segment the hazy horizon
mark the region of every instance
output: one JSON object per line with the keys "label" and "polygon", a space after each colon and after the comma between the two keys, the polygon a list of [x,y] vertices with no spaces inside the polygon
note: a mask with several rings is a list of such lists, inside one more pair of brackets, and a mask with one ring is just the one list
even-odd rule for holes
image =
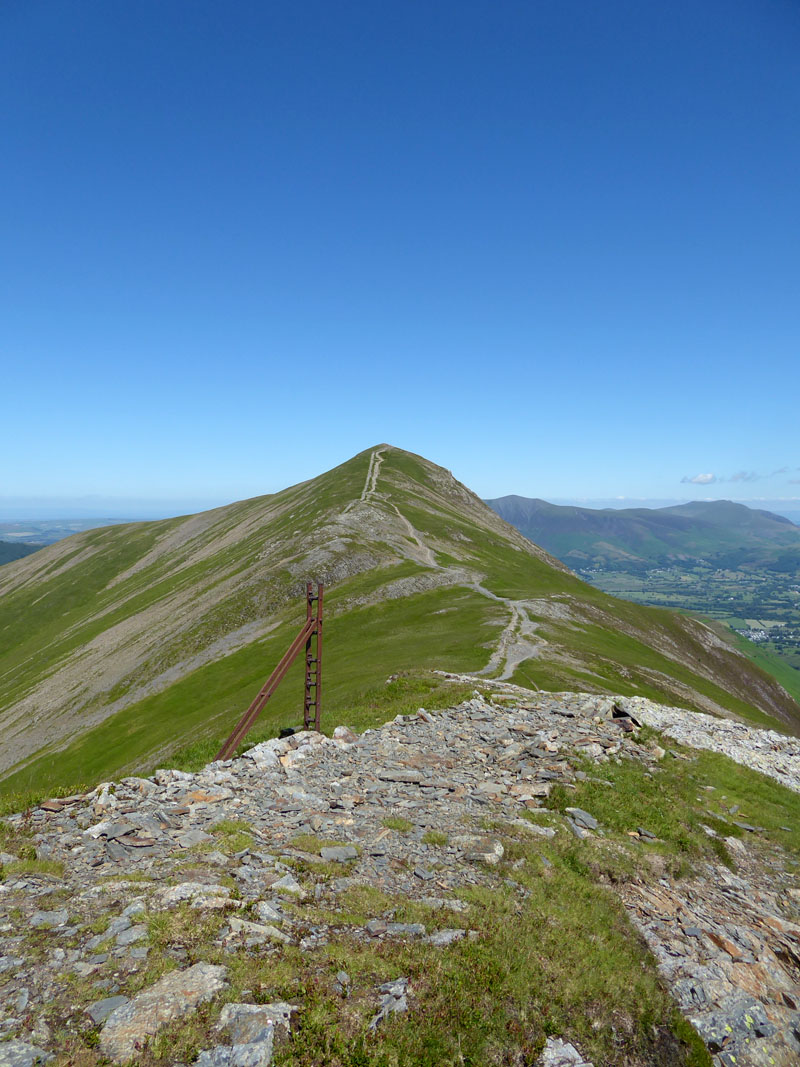
{"label": "hazy horizon", "polygon": [[[159,500],[112,498],[85,498],[68,499],[12,500],[0,498],[0,524],[4,525],[31,522],[84,521],[93,520],[113,522],[158,520],[210,510],[236,502],[232,499],[180,500]],[[788,518],[800,525],[800,497],[783,499],[744,500],[729,496],[706,496],[690,495],[673,498],[598,497],[594,498],[566,497],[547,497],[531,493],[531,498],[543,499],[552,504],[597,509],[661,508],[697,501],[730,500],[755,509],[768,511]],[[528,496],[523,493],[486,494],[485,499],[498,499],[507,495]]]}

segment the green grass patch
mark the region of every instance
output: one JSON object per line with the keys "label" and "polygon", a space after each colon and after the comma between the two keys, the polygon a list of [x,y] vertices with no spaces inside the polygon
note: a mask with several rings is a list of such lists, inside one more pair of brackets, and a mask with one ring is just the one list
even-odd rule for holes
{"label": "green grass patch", "polygon": [[[549,1034],[571,1040],[599,1067],[620,1063],[643,1066],[657,1062],[708,1067],[710,1059],[694,1031],[681,1019],[660,982],[652,960],[613,894],[592,883],[553,850],[550,872],[543,875],[535,845],[521,845],[522,869],[501,865],[498,876],[508,873],[531,894],[525,900],[509,886],[474,889],[464,894],[471,906],[465,915],[443,915],[412,902],[391,907],[397,920],[466,926],[474,936],[443,951],[416,941],[355,944],[342,935],[326,947],[327,971],[287,954],[283,959],[297,968],[269,983],[263,995],[299,1000],[304,1004],[303,1024],[288,1047],[277,1052],[276,1064],[308,1067],[324,1062],[350,1067],[397,1065],[485,1064],[535,1061]],[[377,1007],[376,985],[402,975],[410,980],[411,1016],[393,1019],[369,1037],[365,1026]],[[344,968],[351,977],[351,994],[345,1002],[331,991],[335,972]],[[365,907],[348,907],[346,915],[363,921],[386,901],[371,899]]]}
{"label": "green grass patch", "polygon": [[42,875],[63,878],[64,874],[64,864],[57,860],[35,859],[21,859],[0,868],[0,880],[15,876],[33,876]]}
{"label": "green grass patch", "polygon": [[437,847],[446,847],[448,843],[448,835],[442,832],[436,831],[428,831],[421,838],[422,842],[430,846]]}
{"label": "green grass patch", "polygon": [[[667,756],[652,770],[638,758],[603,763],[602,775],[611,785],[589,779],[575,782],[572,789],[557,784],[545,802],[552,811],[564,812],[567,807],[580,807],[595,817],[610,841],[631,844],[630,834],[641,827],[656,835],[655,841],[644,838],[635,845],[639,855],[655,851],[665,856],[675,877],[690,873],[700,860],[712,859],[734,866],[723,837],[741,837],[744,832],[733,823],[740,820],[764,828],[760,836],[800,855],[800,796],[771,779],[716,753],[681,748],[670,739],[660,738],[664,746],[689,756],[688,760]],[[628,860],[611,851],[606,874],[624,878],[631,869]],[[581,764],[590,774],[596,774],[596,767],[587,761]],[[740,812],[731,816],[729,807],[739,804]],[[702,827],[713,829],[717,836],[709,836]],[[643,730],[643,734],[658,737],[655,731]],[[534,819],[537,813],[529,812],[526,817]]]}
{"label": "green grass patch", "polygon": [[254,839],[251,825],[243,820],[226,819],[220,821],[212,826],[209,832],[215,839],[212,847],[217,848],[224,852],[235,853],[252,847]]}
{"label": "green grass patch", "polygon": [[386,828],[405,834],[411,832],[414,828],[414,824],[405,818],[397,816],[390,816],[382,819],[382,825]]}
{"label": "green grass patch", "polygon": [[322,848],[346,846],[349,842],[339,840],[325,839],[313,834],[300,834],[290,840],[289,845],[295,849],[315,855],[320,855]]}

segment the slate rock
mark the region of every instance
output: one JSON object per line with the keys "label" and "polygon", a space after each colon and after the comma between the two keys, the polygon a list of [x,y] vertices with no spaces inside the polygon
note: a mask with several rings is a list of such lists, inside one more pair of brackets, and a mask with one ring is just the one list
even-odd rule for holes
{"label": "slate rock", "polygon": [[123,1063],[135,1057],[149,1039],[166,1026],[188,1015],[201,1003],[210,999],[223,990],[227,984],[225,967],[203,963],[199,963],[185,970],[170,972],[152,986],[112,1012],[106,1021],[100,1035],[99,1044],[100,1051],[115,1063]]}
{"label": "slate rock", "polygon": [[261,1040],[255,1042],[230,1046],[218,1046],[214,1049],[201,1052],[195,1063],[196,1067],[268,1067],[272,1063],[274,1036],[271,1028]]}
{"label": "slate rock", "polygon": [[84,1009],[96,1025],[100,1025],[118,1008],[128,1003],[130,998],[120,995],[108,997],[95,1002]]}
{"label": "slate rock", "polygon": [[466,935],[466,931],[462,929],[445,929],[435,932],[427,937],[426,941],[431,944],[440,947],[448,946],[463,939]]}
{"label": "slate rock", "polygon": [[261,922],[268,924],[279,923],[283,923],[287,921],[286,917],[278,907],[266,901],[257,901],[254,906],[255,912]]}
{"label": "slate rock", "polygon": [[574,822],[579,826],[585,829],[594,830],[598,828],[598,821],[589,813],[577,807],[567,807],[565,810],[571,815]]}
{"label": "slate rock", "polygon": [[176,905],[184,901],[190,901],[193,907],[220,908],[226,906],[231,892],[230,888],[217,884],[207,884],[196,882],[184,882],[161,891],[160,896],[161,903],[169,907]]}
{"label": "slate rock", "polygon": [[272,925],[256,923],[236,917],[232,917],[229,922],[231,934],[245,936],[248,945],[264,944],[269,941],[275,941],[288,944],[291,940],[287,935]]}
{"label": "slate rock", "polygon": [[253,1004],[237,1003],[227,1004],[223,1008],[216,1028],[227,1033],[234,1044],[245,1044],[260,1040],[268,1028],[275,1028],[276,1032],[282,1032],[284,1037],[288,1037],[294,1016],[299,1010],[299,1006],[283,1001],[278,1001],[266,1004]]}
{"label": "slate rock", "polygon": [[116,945],[119,947],[126,947],[147,937],[148,931],[146,925],[131,926],[120,932],[116,938]]}
{"label": "slate rock", "polygon": [[68,920],[68,912],[64,909],[51,911],[38,911],[33,914],[29,920],[29,925],[35,927],[56,927],[65,925]]}
{"label": "slate rock", "polygon": [[591,1061],[585,1060],[575,1046],[558,1038],[548,1037],[545,1047],[538,1062],[539,1067],[593,1067]]}
{"label": "slate rock", "polygon": [[379,991],[383,994],[379,1011],[369,1023],[369,1029],[374,1030],[393,1013],[401,1013],[408,1010],[407,994],[408,986],[408,979],[404,977],[385,983],[379,987]]}
{"label": "slate rock", "polygon": [[338,846],[322,847],[320,851],[321,858],[327,862],[345,862],[354,860],[358,858],[358,851],[353,845],[346,845],[344,846]]}
{"label": "slate rock", "polygon": [[183,849],[187,849],[192,847],[213,840],[210,835],[199,829],[193,829],[180,836],[177,840],[178,845]]}
{"label": "slate rock", "polygon": [[52,1058],[52,1054],[36,1046],[20,1040],[11,1040],[13,1041],[0,1043],[0,1067],[33,1067],[40,1064],[45,1064]]}
{"label": "slate rock", "polygon": [[300,896],[305,895],[301,885],[291,873],[285,875],[272,884],[270,888],[274,891]]}

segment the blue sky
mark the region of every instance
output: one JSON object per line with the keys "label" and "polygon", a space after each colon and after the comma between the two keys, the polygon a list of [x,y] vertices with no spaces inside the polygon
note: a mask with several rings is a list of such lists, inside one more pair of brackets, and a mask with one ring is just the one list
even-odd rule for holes
{"label": "blue sky", "polygon": [[0,512],[46,500],[60,516],[87,497],[122,514],[136,501],[162,508],[211,505],[275,490],[320,472],[375,443],[387,441],[439,461],[484,497],[513,492],[552,499],[661,498],[800,499],[797,372],[800,334],[800,73],[800,6],[793,0],[746,0],[454,2],[263,2],[16,0],[0,7],[0,355],[2,359]]}

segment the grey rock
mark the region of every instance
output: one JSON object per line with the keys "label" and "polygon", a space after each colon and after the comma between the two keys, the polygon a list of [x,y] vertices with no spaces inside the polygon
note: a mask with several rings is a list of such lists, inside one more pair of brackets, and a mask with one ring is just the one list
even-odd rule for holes
{"label": "grey rock", "polygon": [[159,896],[162,904],[168,907],[172,907],[184,901],[190,901],[193,907],[210,909],[223,908],[227,905],[231,892],[230,888],[217,884],[208,884],[197,882],[183,882],[175,886],[162,890]]}
{"label": "grey rock", "polygon": [[291,942],[291,938],[272,925],[256,923],[233,916],[229,921],[230,930],[233,935],[243,935],[249,945],[263,944],[269,941],[275,941],[287,944]]}
{"label": "grey rock", "polygon": [[276,892],[283,893],[287,893],[300,896],[303,895],[303,890],[301,885],[290,872],[272,884],[271,889]]}
{"label": "grey rock", "polygon": [[400,978],[390,982],[385,983],[378,988],[383,995],[379,1011],[370,1022],[368,1028],[373,1031],[393,1013],[401,1013],[408,1010],[407,994],[408,978]]}
{"label": "grey rock", "polygon": [[188,1015],[202,1002],[209,1000],[226,987],[226,968],[199,962],[186,970],[170,972],[152,986],[112,1012],[106,1021],[100,1035],[99,1046],[101,1052],[115,1063],[122,1063],[134,1057],[149,1040],[164,1027]]}
{"label": "grey rock", "polygon": [[129,998],[121,995],[108,997],[95,1002],[84,1009],[96,1025],[103,1023],[116,1009],[129,1002]]}
{"label": "grey rock", "polygon": [[132,902],[123,910],[122,915],[123,917],[128,918],[139,916],[145,914],[146,908],[143,900],[139,899]]}
{"label": "grey rock", "polygon": [[466,931],[462,929],[446,929],[437,931],[427,937],[426,941],[431,944],[440,947],[445,947],[464,939],[466,935]]}
{"label": "grey rock", "polygon": [[590,814],[582,809],[574,807],[567,807],[565,810],[571,815],[574,822],[579,826],[585,829],[592,830],[596,830],[599,824],[595,818]]}
{"label": "grey rock", "polygon": [[106,930],[101,936],[101,940],[117,935],[131,928],[132,923],[130,918],[123,915],[111,921]]}
{"label": "grey rock", "polygon": [[419,784],[422,780],[422,775],[416,771],[396,769],[386,769],[378,772],[378,777],[383,781],[392,783],[411,784]]}
{"label": "grey rock", "polygon": [[177,840],[178,845],[183,849],[187,849],[192,847],[213,840],[210,835],[199,829],[193,829],[181,835]]}
{"label": "grey rock", "polygon": [[277,1001],[268,1004],[258,1005],[239,1003],[226,1004],[223,1008],[217,1026],[218,1030],[225,1031],[234,1044],[245,1044],[261,1040],[269,1028],[274,1028],[287,1036],[290,1032],[293,1018],[299,1010],[299,1006],[282,1001]]}
{"label": "grey rock", "polygon": [[56,927],[65,925],[68,920],[68,912],[64,909],[52,911],[37,911],[30,917],[29,924],[33,927]]}
{"label": "grey rock", "polygon": [[339,846],[321,847],[320,854],[323,860],[327,862],[345,862],[357,859],[358,855],[357,849],[351,845]]}
{"label": "grey rock", "polygon": [[0,1043],[0,1067],[34,1067],[39,1064],[45,1064],[52,1058],[52,1054],[36,1046],[20,1040],[12,1040],[12,1041]]}
{"label": "grey rock", "polygon": [[274,1036],[271,1027],[267,1034],[260,1040],[255,1042],[230,1046],[218,1046],[214,1049],[201,1052],[194,1064],[198,1067],[268,1067],[272,1063]]}
{"label": "grey rock", "polygon": [[386,931],[387,936],[400,937],[413,937],[424,936],[425,932],[425,926],[420,923],[406,923],[390,922],[386,924]]}
{"label": "grey rock", "polygon": [[139,925],[130,927],[119,934],[116,939],[116,945],[119,947],[125,947],[144,939],[148,936],[148,931],[146,925]]}
{"label": "grey rock", "polygon": [[593,1067],[590,1061],[584,1059],[575,1046],[558,1038],[548,1037],[545,1047],[538,1062],[539,1067]]}
{"label": "grey rock", "polygon": [[255,913],[262,922],[270,924],[275,923],[283,923],[287,921],[286,917],[278,907],[266,901],[257,901],[254,906]]}

